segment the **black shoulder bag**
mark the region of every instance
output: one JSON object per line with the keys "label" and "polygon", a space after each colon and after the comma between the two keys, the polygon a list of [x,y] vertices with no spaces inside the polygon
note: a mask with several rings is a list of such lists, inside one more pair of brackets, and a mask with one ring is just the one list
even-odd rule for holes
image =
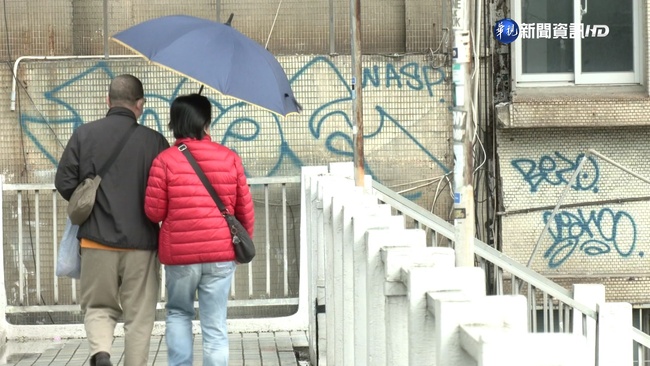
{"label": "black shoulder bag", "polygon": [[96,197],[96,193],[99,187],[102,178],[116,159],[135,130],[139,126],[136,121],[129,129],[105,164],[101,167],[94,178],[85,178],[76,188],[71,197],[67,208],[67,212],[72,224],[80,225],[87,220],[91,213],[95,203]]}
{"label": "black shoulder bag", "polygon": [[246,230],[234,215],[230,214],[214,189],[185,144],[180,144],[178,148],[185,156],[211,196],[225,219],[230,229],[237,262],[242,263],[249,263],[254,257],[256,253],[253,241]]}

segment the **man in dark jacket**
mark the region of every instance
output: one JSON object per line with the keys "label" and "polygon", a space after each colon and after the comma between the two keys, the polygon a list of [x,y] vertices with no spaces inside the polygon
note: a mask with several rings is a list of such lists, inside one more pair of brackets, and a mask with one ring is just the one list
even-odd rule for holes
{"label": "man in dark jacket", "polygon": [[120,140],[128,139],[120,153],[102,177],[91,216],[80,226],[78,234],[81,241],[81,308],[84,313],[84,323],[89,345],[92,366],[111,366],[110,354],[114,331],[118,319],[122,316],[124,321],[125,339],[124,366],[146,366],[148,360],[150,337],[155,317],[155,311],[159,293],[159,262],[157,258],[157,249],[159,226],[149,221],[144,212],[144,196],[148,175],[153,159],[170,145],[162,134],[143,126],[130,130],[142,114],[145,102],[142,84],[139,79],[131,75],[121,75],[114,78],[110,85],[107,102],[109,107],[106,117],[78,127],[71,136],[59,162],[54,185],[65,200],[69,200],[76,187],[86,178],[95,176],[97,172],[120,146]]}

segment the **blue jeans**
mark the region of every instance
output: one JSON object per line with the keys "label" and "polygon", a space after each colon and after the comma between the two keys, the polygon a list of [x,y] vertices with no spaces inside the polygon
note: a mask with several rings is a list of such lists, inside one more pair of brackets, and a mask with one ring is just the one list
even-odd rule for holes
{"label": "blue jeans", "polygon": [[229,348],[227,326],[227,304],[232,278],[235,268],[235,262],[217,262],[188,265],[166,266],[166,287],[168,295],[166,307],[166,342],[168,350],[168,361],[170,366],[191,366],[193,361],[193,352],[192,321],[195,315],[194,302],[197,289],[199,303],[200,319],[203,341],[203,366],[228,366]]}

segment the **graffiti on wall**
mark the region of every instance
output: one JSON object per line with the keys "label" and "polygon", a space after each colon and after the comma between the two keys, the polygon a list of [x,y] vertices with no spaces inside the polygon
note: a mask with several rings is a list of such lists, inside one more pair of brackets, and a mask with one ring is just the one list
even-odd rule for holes
{"label": "graffiti on wall", "polygon": [[[328,86],[327,98],[319,96],[317,105],[308,107],[301,114],[308,116],[307,125],[308,136],[300,136],[300,143],[311,140],[311,144],[323,146],[330,155],[352,159],[353,154],[352,121],[351,116],[352,90],[340,71],[330,58],[318,56],[305,63],[289,80],[293,87],[303,82],[313,83],[314,79],[325,79]],[[286,122],[269,112],[265,112],[274,122],[271,129],[253,116],[260,116],[259,111],[246,116],[246,108],[252,108],[241,101],[220,100],[211,99],[214,119],[210,128],[219,128],[221,138],[219,142],[236,150],[239,143],[260,143],[266,148],[271,140],[275,163],[271,164],[262,175],[271,176],[276,175],[281,167],[287,164],[298,168],[304,165],[301,153],[296,153],[295,145],[286,130],[297,128],[290,124],[303,122]],[[60,95],[78,95],[69,91],[80,89],[87,78],[112,79],[115,73],[106,62],[102,61],[44,93],[43,98],[48,103],[54,103],[64,116],[46,120],[39,115],[31,113],[20,114],[20,122],[24,132],[42,154],[56,167],[59,157],[50,150],[44,139],[51,140],[51,136],[43,136],[44,126],[70,126],[74,129],[87,121],[82,116],[83,103],[78,99],[67,100]],[[416,93],[428,103],[447,111],[448,106],[444,98],[436,99],[434,91],[445,79],[444,71],[419,62],[410,62],[403,64],[384,63],[365,66],[363,73],[364,90],[392,90],[401,93]],[[387,133],[398,134],[412,145],[408,148],[420,155],[423,161],[430,161],[445,173],[450,170],[409,130],[409,126],[390,113],[392,103],[374,103],[373,114],[367,118],[376,122],[372,124],[364,124],[364,138],[366,146]],[[147,104],[139,122],[166,135],[168,109],[146,107],[150,105],[170,105],[173,99],[189,87],[189,81],[178,76],[178,82],[163,93],[146,93]],[[366,173],[381,181],[366,161]],[[59,140],[66,141],[69,136],[61,136]]]}
{"label": "graffiti on wall", "polygon": [[[579,154],[573,159],[566,156],[561,153],[556,151],[553,155],[543,155],[537,159],[529,159],[525,158],[512,160],[511,164],[522,176],[524,180],[530,187],[530,192],[533,193],[538,191],[541,185],[547,184],[552,186],[556,186],[568,184],[571,178],[585,154]],[[571,188],[577,191],[589,191],[598,192],[599,168],[598,164],[594,157],[589,156],[586,163],[572,185]]]}
{"label": "graffiti on wall", "polygon": [[[542,214],[542,222],[548,226],[548,233],[552,242],[543,255],[549,268],[555,269],[560,267],[573,256],[581,255],[592,257],[610,254],[625,258],[634,256],[643,257],[645,252],[637,249],[637,228],[634,218],[629,212],[616,210],[607,206],[598,210],[587,211],[582,209],[558,211],[549,224],[552,212],[548,210]],[[585,154],[578,154],[574,157],[556,151],[552,154],[543,155],[538,158],[520,158],[511,160],[511,164],[528,186],[531,194],[537,193],[542,185],[557,186],[564,186],[571,182],[571,178],[576,172]],[[598,185],[600,177],[600,169],[595,157],[588,157],[582,168],[575,177],[570,188],[579,193],[598,193]]]}
{"label": "graffiti on wall", "polygon": [[[543,255],[547,259],[549,268],[558,268],[574,254],[581,253],[587,256],[598,256],[613,253],[623,258],[627,258],[633,255],[644,256],[644,251],[635,252],[637,237],[637,228],[634,220],[628,212],[622,211],[616,211],[610,208],[604,208],[587,212],[577,208],[576,212],[560,211],[555,215],[548,230],[553,242]],[[551,211],[543,212],[543,220],[546,225],[551,215]]]}

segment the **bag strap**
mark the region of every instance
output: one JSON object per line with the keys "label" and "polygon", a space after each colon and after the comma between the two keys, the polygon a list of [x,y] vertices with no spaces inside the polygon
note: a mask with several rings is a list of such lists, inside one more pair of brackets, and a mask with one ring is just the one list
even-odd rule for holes
{"label": "bag strap", "polygon": [[98,172],[97,176],[103,177],[110,167],[113,164],[117,157],[123,149],[126,143],[130,138],[134,134],[132,133],[139,125],[136,121],[129,129],[121,140],[119,145],[115,151],[112,154],[109,159],[102,167]]}
{"label": "bag strap", "polygon": [[185,144],[179,144],[178,148],[185,156],[195,171],[198,176],[213,199],[221,212],[225,216],[229,214],[229,213],[213,187],[196,161]]}

